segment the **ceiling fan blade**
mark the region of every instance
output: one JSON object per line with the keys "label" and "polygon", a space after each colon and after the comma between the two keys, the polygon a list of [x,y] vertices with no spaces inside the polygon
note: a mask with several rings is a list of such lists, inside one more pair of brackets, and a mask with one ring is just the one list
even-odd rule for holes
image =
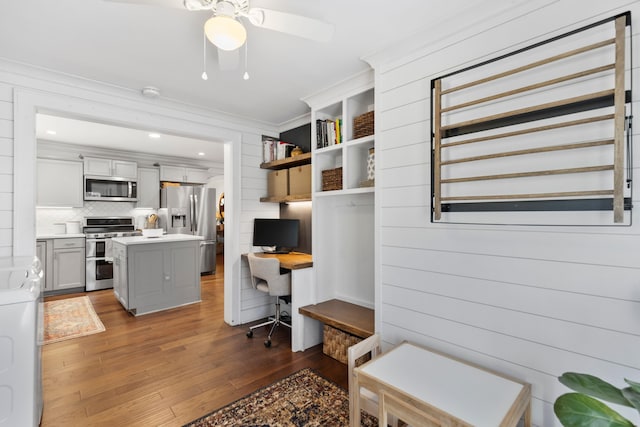
{"label": "ceiling fan blade", "polygon": [[238,69],[240,62],[240,49],[236,49],[231,51],[222,50],[217,48],[219,69],[222,71],[230,71]]}
{"label": "ceiling fan blade", "polygon": [[145,5],[166,7],[183,9],[184,11],[185,7],[184,0],[103,0],[109,2],[121,3],[136,4]]}
{"label": "ceiling fan blade", "polygon": [[255,26],[294,35],[300,37],[323,42],[329,41],[332,37],[334,32],[334,28],[333,24],[318,20],[294,14],[267,9],[257,8],[253,8],[249,10],[248,17],[251,23]]}

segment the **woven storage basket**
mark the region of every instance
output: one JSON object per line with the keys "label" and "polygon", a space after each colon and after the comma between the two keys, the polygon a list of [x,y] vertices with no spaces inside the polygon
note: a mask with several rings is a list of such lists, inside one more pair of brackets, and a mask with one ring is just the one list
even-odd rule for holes
{"label": "woven storage basket", "polygon": [[[325,324],[323,327],[323,353],[345,364],[348,362],[347,348],[351,346],[363,340],[362,339],[348,333],[332,327]],[[370,359],[370,355],[368,354],[356,360],[356,367]]]}
{"label": "woven storage basket", "polygon": [[322,191],[337,190],[342,190],[342,167],[326,170],[322,170]]}
{"label": "woven storage basket", "polygon": [[354,118],[353,122],[353,139],[355,139],[374,134],[374,111],[370,111]]}

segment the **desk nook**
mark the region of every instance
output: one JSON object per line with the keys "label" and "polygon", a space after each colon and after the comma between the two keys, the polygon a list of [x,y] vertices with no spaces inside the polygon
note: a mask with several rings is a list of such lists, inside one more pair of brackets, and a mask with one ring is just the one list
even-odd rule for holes
{"label": "desk nook", "polygon": [[[291,252],[282,254],[266,253],[255,253],[257,257],[274,258],[280,260],[280,267],[284,269],[290,270],[291,278],[291,343],[292,351],[303,351],[322,342],[322,326],[317,320],[306,317],[299,313],[299,308],[314,303],[316,293],[313,272],[313,263],[311,255],[297,252]],[[247,259],[247,253],[242,256]]]}

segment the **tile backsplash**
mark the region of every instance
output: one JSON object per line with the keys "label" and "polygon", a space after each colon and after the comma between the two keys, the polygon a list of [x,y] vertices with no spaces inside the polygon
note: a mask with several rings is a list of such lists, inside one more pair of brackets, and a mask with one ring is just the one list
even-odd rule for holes
{"label": "tile backsplash", "polygon": [[157,213],[156,209],[146,208],[136,208],[136,203],[132,202],[113,202],[91,201],[85,201],[83,208],[36,208],[36,225],[37,235],[55,234],[56,230],[55,224],[64,223],[70,221],[83,221],[85,217],[94,216],[128,216],[133,217],[137,228],[142,228],[146,217],[152,213]]}

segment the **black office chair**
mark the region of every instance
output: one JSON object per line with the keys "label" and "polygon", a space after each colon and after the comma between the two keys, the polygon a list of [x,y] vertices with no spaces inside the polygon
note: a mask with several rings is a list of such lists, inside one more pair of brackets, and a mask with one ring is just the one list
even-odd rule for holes
{"label": "black office chair", "polygon": [[251,339],[253,336],[253,330],[271,324],[272,326],[267,338],[263,344],[267,347],[271,347],[271,338],[277,326],[283,325],[291,329],[291,325],[282,320],[281,315],[280,300],[285,301],[288,305],[291,301],[291,272],[281,274],[280,263],[277,258],[259,257],[252,253],[248,253],[248,259],[252,284],[255,289],[276,297],[276,312],[274,317],[263,323],[250,327],[246,335]]}

